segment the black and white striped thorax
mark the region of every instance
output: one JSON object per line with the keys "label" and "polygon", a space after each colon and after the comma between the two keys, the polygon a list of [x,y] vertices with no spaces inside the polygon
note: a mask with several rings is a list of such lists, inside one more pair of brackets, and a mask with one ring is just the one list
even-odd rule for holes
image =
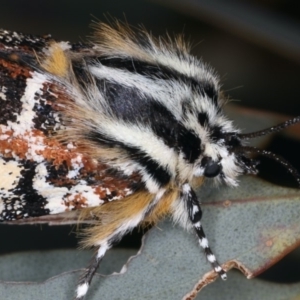
{"label": "black and white striped thorax", "polygon": [[163,42],[154,42],[146,34],[141,41],[123,41],[125,49],[107,49],[102,44],[94,46],[95,54],[73,61],[73,71],[86,99],[82,105],[87,106],[89,110],[98,113],[96,118],[88,116],[84,121],[87,125],[84,134],[89,140],[111,150],[110,159],[115,150],[116,156],[110,163],[126,172],[136,171],[140,173],[149,192],[156,193],[162,187],[174,181],[180,184],[191,181],[194,176],[215,177],[233,185],[237,184],[235,177],[250,170],[248,161],[244,163],[244,157],[234,153],[233,148],[240,146],[240,140],[235,136],[238,132],[222,113],[222,100],[218,79],[212,70],[201,61],[192,56],[175,44],[167,47]]}

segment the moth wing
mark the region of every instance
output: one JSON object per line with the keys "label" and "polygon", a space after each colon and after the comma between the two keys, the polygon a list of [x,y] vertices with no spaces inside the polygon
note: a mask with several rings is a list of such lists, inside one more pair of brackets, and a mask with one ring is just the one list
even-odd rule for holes
{"label": "moth wing", "polygon": [[57,138],[57,133],[63,129],[61,99],[72,102],[72,97],[59,79],[49,75],[42,69],[38,58],[40,53],[44,53],[53,41],[50,36],[38,37],[0,30],[0,221],[6,222],[16,220],[20,223],[40,222],[69,223],[77,222],[78,215],[76,211],[87,208],[102,205],[108,202],[121,199],[133,193],[142,186],[140,176],[133,174],[126,175],[119,170],[113,169],[101,161],[97,160],[78,148],[75,141],[63,142]]}

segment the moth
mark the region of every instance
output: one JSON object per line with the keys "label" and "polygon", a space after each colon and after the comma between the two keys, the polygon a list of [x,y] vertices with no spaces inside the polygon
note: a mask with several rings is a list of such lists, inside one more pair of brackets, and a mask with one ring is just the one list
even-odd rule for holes
{"label": "moth", "polygon": [[243,174],[256,174],[258,161],[252,155],[265,155],[284,165],[300,185],[300,176],[293,166],[284,159],[270,152],[245,145],[246,140],[281,130],[300,121],[299,116],[276,126],[257,132],[242,134],[224,114],[223,109],[226,99],[221,91],[218,76],[209,66],[189,53],[189,48],[182,38],[155,38],[145,31],[116,22],[112,25],[97,23],[94,35],[90,42],[72,44],[55,40],[50,35],[36,36],[0,30],[0,221],[18,223],[27,218],[32,222],[51,221],[58,217],[72,223],[88,223],[83,232],[82,246],[97,249],[90,265],[79,281],[75,298],[79,300],[85,297],[94,274],[107,250],[125,234],[140,224],[153,224],[166,215],[170,215],[185,228],[194,228],[207,259],[222,279],[226,279],[226,273],[218,262],[210,247],[201,223],[202,209],[193,189],[205,180],[212,180],[232,186],[238,186],[237,177]]}

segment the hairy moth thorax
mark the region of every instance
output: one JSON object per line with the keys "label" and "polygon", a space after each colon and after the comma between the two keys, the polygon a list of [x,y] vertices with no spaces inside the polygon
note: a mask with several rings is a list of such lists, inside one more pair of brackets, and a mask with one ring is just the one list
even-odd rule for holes
{"label": "hairy moth thorax", "polygon": [[181,42],[174,42],[154,39],[145,32],[141,31],[137,34],[120,27],[116,30],[101,24],[97,32],[98,42],[93,45],[93,54],[75,55],[69,51],[62,51],[59,44],[52,44],[49,49],[43,67],[54,75],[64,74],[62,81],[74,96],[75,101],[63,103],[63,122],[67,127],[58,134],[64,139],[76,140],[77,145],[97,159],[107,162],[115,168],[119,168],[126,172],[139,171],[148,190],[152,193],[157,193],[159,189],[171,183],[181,185],[186,182],[191,182],[195,176],[215,177],[220,174],[220,178],[230,184],[236,184],[235,177],[244,171],[231,151],[227,151],[233,144],[224,136],[239,133],[226,118],[222,111],[223,99],[220,94],[218,79],[209,67],[189,54]]}
{"label": "hairy moth thorax", "polygon": [[[94,224],[86,229],[82,245],[86,247],[95,246],[98,250],[90,266],[79,282],[76,299],[82,299],[86,294],[92,278],[106,251],[127,232],[140,224],[154,223],[168,213],[185,227],[194,229],[213,269],[225,280],[226,275],[210,248],[201,223],[201,207],[193,188],[205,180],[211,179],[234,186],[238,185],[238,176],[242,174],[256,174],[257,160],[250,155],[264,155],[281,162],[300,184],[299,174],[286,160],[272,153],[244,145],[245,140],[280,130],[300,121],[300,116],[279,125],[256,133],[242,134],[225,116],[222,108],[226,100],[221,91],[218,77],[212,69],[200,60],[189,54],[189,48],[180,37],[174,41],[168,37],[156,39],[143,30],[134,30],[116,23],[114,27],[101,23],[96,28],[94,38],[86,44],[72,44],[54,41],[50,36],[38,37],[5,31],[0,32],[0,89],[2,116],[0,120],[0,168],[3,173],[13,175],[0,190],[0,220],[6,221],[79,211],[76,221]],[[8,89],[16,89],[15,94],[7,93]]]}

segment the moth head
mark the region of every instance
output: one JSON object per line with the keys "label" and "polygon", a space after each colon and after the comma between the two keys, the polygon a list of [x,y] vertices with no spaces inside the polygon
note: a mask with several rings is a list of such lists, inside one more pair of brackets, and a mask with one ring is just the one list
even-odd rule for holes
{"label": "moth head", "polygon": [[229,184],[236,185],[236,177],[241,174],[256,174],[259,161],[250,157],[254,155],[259,155],[268,157],[283,165],[287,171],[293,175],[300,187],[300,176],[297,170],[286,160],[280,156],[266,150],[258,149],[259,148],[244,145],[244,141],[276,132],[280,131],[287,127],[300,122],[300,115],[283,123],[260,131],[250,133],[242,134],[234,131],[230,132],[223,132],[215,143],[210,143],[210,148],[214,148],[216,151],[205,151],[200,159],[200,162],[194,170],[194,176],[204,176],[208,178],[215,178],[224,181]]}

